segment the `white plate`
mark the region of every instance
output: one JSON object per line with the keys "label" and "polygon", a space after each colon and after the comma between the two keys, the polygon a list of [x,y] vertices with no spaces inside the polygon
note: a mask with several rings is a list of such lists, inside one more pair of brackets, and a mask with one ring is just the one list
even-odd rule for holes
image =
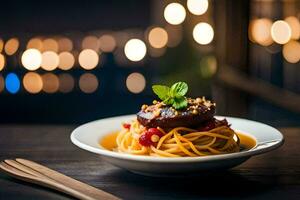
{"label": "white plate", "polygon": [[[127,115],[116,117],[103,119],[88,123],[80,126],[73,131],[71,135],[71,140],[74,144],[83,149],[100,155],[108,162],[119,167],[129,170],[133,172],[148,175],[152,175],[161,176],[189,174],[199,171],[208,170],[216,170],[230,168],[241,164],[252,156],[264,153],[278,148],[284,142],[283,135],[278,130],[265,124],[240,118],[226,117],[232,128],[256,139],[257,145],[251,149],[235,153],[197,157],[166,158],[160,157],[141,156],[124,154],[107,150],[98,144],[104,135],[120,130],[122,123],[129,122],[137,116],[133,115]],[[220,116],[216,118],[225,118]]]}

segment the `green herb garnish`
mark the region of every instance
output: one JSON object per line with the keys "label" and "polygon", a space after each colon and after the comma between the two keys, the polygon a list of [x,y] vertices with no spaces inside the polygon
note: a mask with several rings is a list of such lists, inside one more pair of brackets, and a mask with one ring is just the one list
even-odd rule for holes
{"label": "green herb garnish", "polygon": [[176,109],[182,109],[187,107],[187,100],[185,96],[188,90],[188,85],[184,82],[177,82],[170,87],[162,85],[153,85],[152,88],[154,92],[165,104],[170,105]]}

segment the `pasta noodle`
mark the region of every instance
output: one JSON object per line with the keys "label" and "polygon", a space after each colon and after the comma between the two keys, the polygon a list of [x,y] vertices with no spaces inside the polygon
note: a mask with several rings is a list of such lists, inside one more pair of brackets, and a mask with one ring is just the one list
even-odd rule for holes
{"label": "pasta noodle", "polygon": [[190,157],[203,156],[236,152],[240,151],[240,143],[238,135],[228,126],[221,126],[208,131],[199,131],[194,129],[183,127],[176,127],[169,131],[166,131],[158,127],[158,128],[163,134],[163,136],[159,138],[158,142],[154,143],[149,146],[144,146],[139,143],[139,136],[147,129],[136,120],[131,123],[130,128],[122,128],[116,139],[117,147],[113,150],[123,153],[138,155],[144,155],[166,157]]}

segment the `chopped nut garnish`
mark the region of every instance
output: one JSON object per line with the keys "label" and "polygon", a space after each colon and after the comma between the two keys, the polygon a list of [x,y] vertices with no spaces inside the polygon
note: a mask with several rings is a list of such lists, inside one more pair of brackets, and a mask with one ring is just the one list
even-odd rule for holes
{"label": "chopped nut garnish", "polygon": [[154,116],[156,116],[156,117],[160,115],[161,109],[158,109],[153,112]]}
{"label": "chopped nut garnish", "polygon": [[156,104],[157,108],[161,108],[163,105],[163,103],[160,103]]}
{"label": "chopped nut garnish", "polygon": [[205,101],[203,104],[208,107],[211,107],[213,104],[209,101]]}
{"label": "chopped nut garnish", "polygon": [[141,109],[144,110],[148,107],[148,105],[144,105],[146,104],[142,105]]}
{"label": "chopped nut garnish", "polygon": [[192,113],[194,114],[198,114],[198,111],[197,110],[193,110]]}
{"label": "chopped nut garnish", "polygon": [[196,102],[199,103],[203,102],[202,101],[202,99],[198,97],[197,99],[196,97]]}

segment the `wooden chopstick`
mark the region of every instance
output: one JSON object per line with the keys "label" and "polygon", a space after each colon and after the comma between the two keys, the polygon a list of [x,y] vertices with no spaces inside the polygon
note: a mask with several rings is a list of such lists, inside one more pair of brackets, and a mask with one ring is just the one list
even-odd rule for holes
{"label": "wooden chopstick", "polygon": [[64,184],[78,191],[80,191],[87,194],[92,197],[96,199],[104,199],[111,200],[120,199],[110,194],[91,186],[74,179],[58,172],[39,164],[28,160],[22,159],[16,159],[16,161],[39,172],[44,175],[56,181]]}
{"label": "wooden chopstick", "polygon": [[37,177],[43,178],[47,178],[49,177],[45,176],[37,171],[34,170],[28,167],[21,164],[14,160],[5,160],[4,162],[8,165],[17,169],[30,175]]}
{"label": "wooden chopstick", "polygon": [[23,181],[32,183],[46,187],[68,194],[79,199],[94,200],[96,199],[90,198],[90,197],[64,185],[47,179],[45,179],[28,174],[5,163],[3,161],[0,165],[0,168],[8,174],[13,177]]}
{"label": "wooden chopstick", "polygon": [[65,193],[80,199],[93,200],[100,199],[115,200],[119,199],[119,198],[103,191],[81,182],[46,167],[37,163],[28,160],[22,159],[17,159],[15,160],[6,160],[0,164],[0,168],[10,175],[14,176],[16,178],[29,182],[37,184],[51,188]]}

